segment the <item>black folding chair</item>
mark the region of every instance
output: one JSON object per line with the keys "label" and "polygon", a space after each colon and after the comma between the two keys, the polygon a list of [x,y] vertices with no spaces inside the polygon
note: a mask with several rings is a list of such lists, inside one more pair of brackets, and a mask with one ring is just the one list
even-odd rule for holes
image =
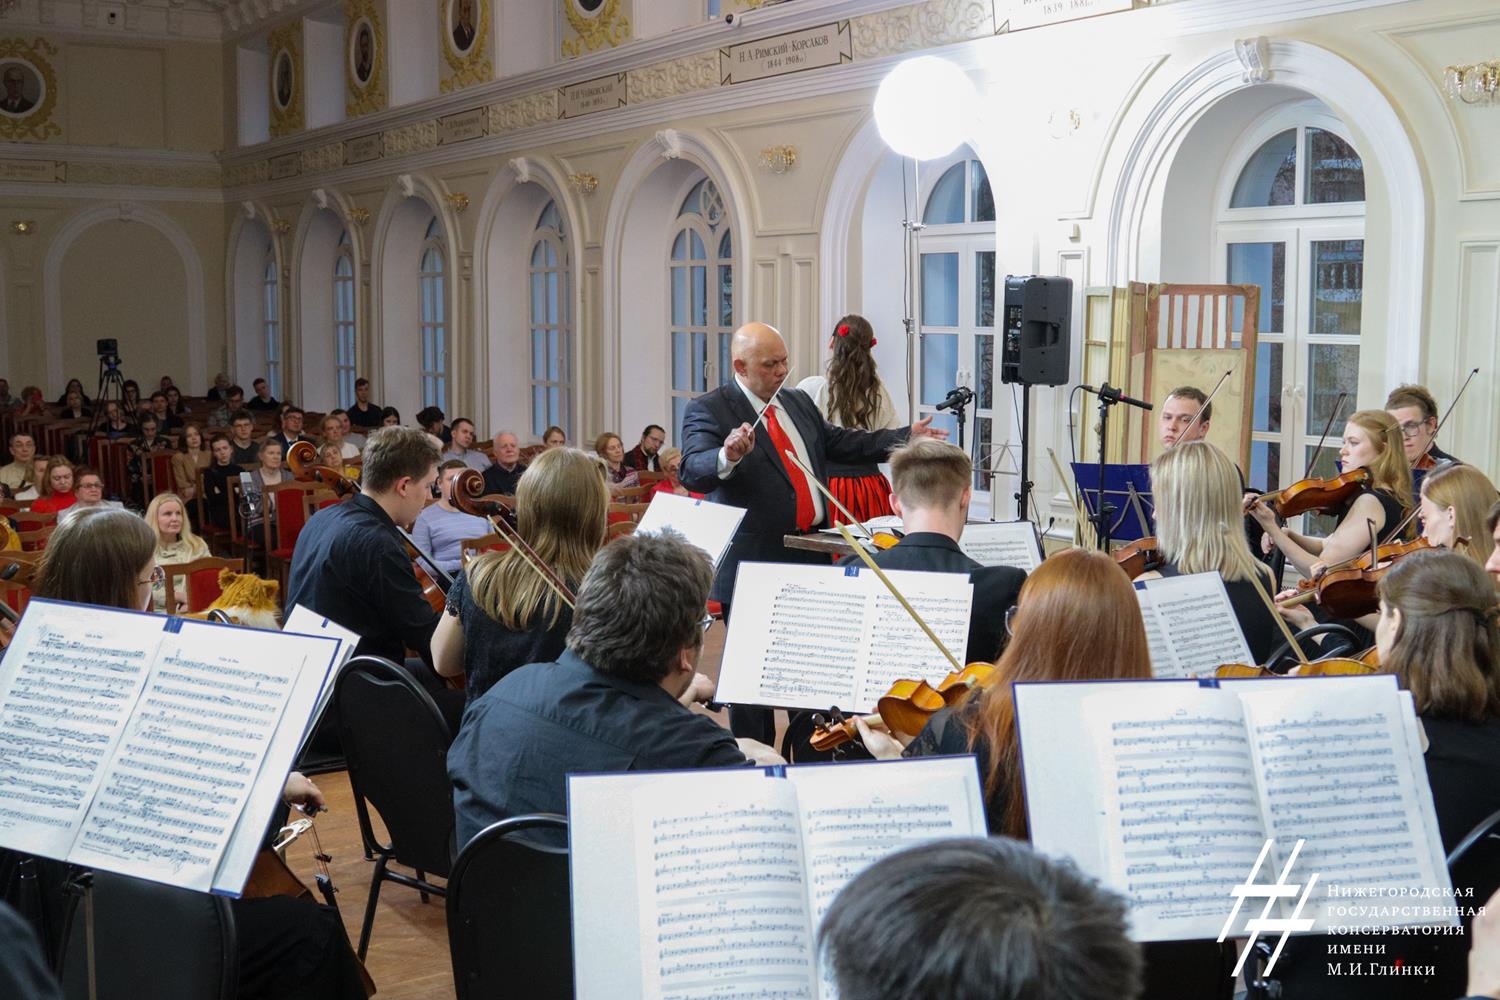
{"label": "black folding chair", "polygon": [[[233,916],[228,898],[102,872],[83,875],[93,880],[93,956],[98,1000],[134,1000],[141,997],[191,997],[197,1000],[233,1000],[239,987],[238,948]],[[80,892],[66,916],[58,973],[67,1000],[85,1000],[90,996],[87,905]]]}
{"label": "black folding chair", "polygon": [[[339,730],[364,847],[376,860],[357,950],[361,959],[366,955],[382,881],[390,880],[418,890],[425,904],[430,894],[446,896],[446,888],[428,882],[428,873],[447,878],[452,866],[455,819],[445,759],[454,734],[429,694],[406,671],[382,657],[362,656],[349,660],[337,679],[335,694]],[[383,844],[375,835],[368,808],[373,804],[390,838]],[[415,877],[388,868],[392,861],[414,869]]]}
{"label": "black folding chair", "polygon": [[446,904],[451,958],[458,1000],[497,1000],[512,997],[534,1000],[569,1000],[573,995],[570,890],[567,847],[537,843],[526,838],[527,831],[559,832],[566,840],[567,818],[552,814],[533,814],[498,821],[479,833],[465,847],[453,867]]}

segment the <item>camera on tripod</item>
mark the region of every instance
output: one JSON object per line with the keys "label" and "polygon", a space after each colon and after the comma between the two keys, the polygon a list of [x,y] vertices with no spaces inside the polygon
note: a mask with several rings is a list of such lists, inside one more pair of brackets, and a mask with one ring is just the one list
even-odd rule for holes
{"label": "camera on tripod", "polygon": [[96,341],[96,352],[100,360],[101,368],[108,371],[117,371],[121,361],[118,352],[118,341],[114,338],[101,338]]}

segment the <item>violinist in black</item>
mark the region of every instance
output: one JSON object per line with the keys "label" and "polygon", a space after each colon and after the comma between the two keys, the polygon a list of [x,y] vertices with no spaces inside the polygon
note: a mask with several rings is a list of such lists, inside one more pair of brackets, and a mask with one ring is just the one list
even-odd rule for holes
{"label": "violinist in black", "polygon": [[1394,533],[1412,507],[1411,474],[1405,458],[1400,427],[1394,418],[1382,410],[1361,410],[1352,415],[1345,427],[1339,455],[1343,473],[1362,468],[1369,472],[1369,480],[1341,508],[1327,511],[1337,518],[1337,527],[1325,538],[1312,538],[1287,529],[1277,522],[1275,510],[1261,501],[1251,502],[1249,512],[1303,577],[1315,577],[1315,567],[1335,565],[1356,557],[1370,548],[1371,527],[1382,542]]}

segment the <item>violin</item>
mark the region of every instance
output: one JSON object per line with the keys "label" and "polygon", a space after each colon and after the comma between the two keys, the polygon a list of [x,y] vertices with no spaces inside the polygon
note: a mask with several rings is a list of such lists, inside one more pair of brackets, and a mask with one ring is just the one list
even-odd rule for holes
{"label": "violin", "polygon": [[309,442],[300,440],[291,445],[286,454],[286,463],[296,480],[307,482],[315,482],[330,486],[341,499],[360,490],[358,481],[344,474],[342,470],[317,463],[317,448]]}
{"label": "violin", "polygon": [[[993,686],[999,674],[994,664],[980,661],[968,664],[961,671],[950,671],[935,687],[922,680],[901,679],[894,682],[877,704],[877,710],[881,719],[892,732],[910,736],[916,736],[939,709],[960,705],[975,692]],[[815,715],[815,726],[810,742],[814,750],[827,751],[857,739],[858,733],[854,719],[840,718],[828,723]]]}
{"label": "violin", "polygon": [[1253,678],[1299,676],[1344,676],[1373,674],[1381,671],[1377,647],[1373,646],[1354,657],[1331,657],[1300,664],[1285,672],[1273,671],[1264,666],[1240,664],[1228,664],[1219,666],[1215,671],[1216,678]]}
{"label": "violin", "polygon": [[1284,519],[1308,512],[1323,512],[1341,507],[1362,491],[1371,478],[1369,471],[1361,467],[1344,472],[1337,476],[1324,479],[1310,478],[1304,479],[1281,490],[1259,495],[1255,501],[1267,503]]}
{"label": "violin", "polygon": [[1365,552],[1358,557],[1324,572],[1314,580],[1303,580],[1298,583],[1298,594],[1279,602],[1279,607],[1292,607],[1314,600],[1334,617],[1346,619],[1357,618],[1377,612],[1379,605],[1377,589],[1379,582],[1395,563],[1410,553],[1434,548],[1422,536],[1409,542],[1392,542],[1377,546],[1374,552]]}
{"label": "violin", "polygon": [[1116,550],[1113,555],[1117,563],[1130,579],[1134,580],[1145,573],[1159,569],[1164,563],[1157,538],[1147,536],[1130,543]]}

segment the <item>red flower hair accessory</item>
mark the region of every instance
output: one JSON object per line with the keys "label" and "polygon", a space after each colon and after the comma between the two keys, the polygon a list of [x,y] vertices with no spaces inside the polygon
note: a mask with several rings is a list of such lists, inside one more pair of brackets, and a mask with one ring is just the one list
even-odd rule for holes
{"label": "red flower hair accessory", "polygon": [[878,341],[877,339],[872,337],[871,346],[872,348],[877,345]]}
{"label": "red flower hair accessory", "polygon": [[848,324],[840,324],[836,329],[836,334],[840,337],[844,337],[848,335],[850,331]]}

